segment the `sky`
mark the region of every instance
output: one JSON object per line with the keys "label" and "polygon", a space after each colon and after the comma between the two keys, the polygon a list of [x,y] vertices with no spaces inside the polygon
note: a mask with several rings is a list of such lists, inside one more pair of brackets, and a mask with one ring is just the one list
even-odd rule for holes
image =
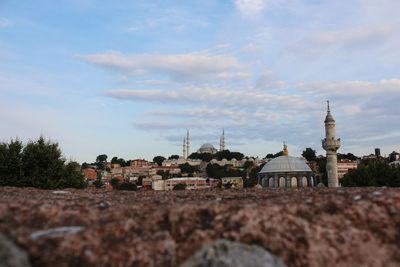
{"label": "sky", "polygon": [[0,141],[7,141],[17,137],[26,142],[42,135],[59,143],[65,157],[70,160],[93,162],[100,153],[127,159],[144,158],[150,160],[157,155],[182,154],[182,143],[186,130],[190,130],[192,153],[204,143],[210,143],[218,148],[220,132],[225,131],[227,149],[241,152],[249,156],[261,156],[280,151],[285,140],[292,156],[299,156],[307,146],[322,154],[321,141],[324,136],[324,118],[326,114],[326,100],[330,100],[332,113],[336,121],[337,136],[343,141],[339,153],[370,154],[378,146],[384,155],[399,149],[400,131],[398,119],[400,112],[400,0],[208,0],[176,1],[154,0],[109,1],[93,0],[38,0],[34,1],[0,0]]}

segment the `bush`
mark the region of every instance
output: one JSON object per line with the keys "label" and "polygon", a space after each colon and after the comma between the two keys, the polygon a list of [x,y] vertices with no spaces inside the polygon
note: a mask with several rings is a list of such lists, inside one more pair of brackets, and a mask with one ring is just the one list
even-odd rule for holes
{"label": "bush", "polygon": [[175,185],[173,189],[174,190],[185,190],[187,186],[186,184],[180,184],[182,183]]}
{"label": "bush", "polygon": [[360,165],[356,170],[352,170],[343,177],[341,182],[342,186],[348,187],[359,186],[377,186],[400,187],[400,167],[390,165],[386,162],[382,161],[377,161],[375,162],[371,162],[367,165]]}
{"label": "bush", "polygon": [[0,143],[0,185],[15,186],[23,187],[28,186],[46,189],[77,188],[85,188],[87,184],[80,170],[79,164],[74,162],[65,163],[57,143],[52,143],[41,137],[37,140],[28,142],[25,148],[20,140],[11,140],[10,143]]}
{"label": "bush", "polygon": [[117,186],[117,190],[136,191],[138,190],[138,189],[136,184],[132,183],[128,183],[124,182],[125,183],[122,183]]}

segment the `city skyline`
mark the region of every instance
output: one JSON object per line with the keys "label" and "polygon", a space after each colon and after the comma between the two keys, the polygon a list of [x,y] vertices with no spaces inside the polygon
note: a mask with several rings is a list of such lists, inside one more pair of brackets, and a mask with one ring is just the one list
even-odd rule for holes
{"label": "city skyline", "polygon": [[326,100],[331,100],[331,108],[336,120],[337,133],[343,140],[338,153],[372,154],[375,147],[380,147],[383,155],[398,149],[399,129],[395,122],[400,111],[398,104],[400,97],[400,33],[399,2],[393,0],[373,1],[264,0],[200,1],[120,1],[108,4],[90,0],[50,1],[37,1],[29,3],[8,0],[0,2],[0,118],[4,125],[0,130],[0,141],[7,141],[18,136],[24,141],[43,135],[59,143],[66,157],[81,162],[92,162],[99,153],[128,159],[141,158],[151,159],[157,155],[182,154],[182,141],[186,130],[190,130],[192,153],[204,143],[211,143],[217,148],[221,131],[225,128],[226,148],[252,156],[264,156],[281,150],[283,140],[288,143],[290,154],[298,155],[308,146],[323,154],[320,141],[325,137],[323,123],[326,112]]}

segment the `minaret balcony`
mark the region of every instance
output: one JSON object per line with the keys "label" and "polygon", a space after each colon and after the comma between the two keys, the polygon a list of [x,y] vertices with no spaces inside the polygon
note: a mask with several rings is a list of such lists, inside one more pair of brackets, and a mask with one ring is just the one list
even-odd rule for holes
{"label": "minaret balcony", "polygon": [[324,150],[338,150],[340,148],[341,144],[341,143],[340,139],[334,140],[336,139],[323,139],[322,142],[322,146]]}

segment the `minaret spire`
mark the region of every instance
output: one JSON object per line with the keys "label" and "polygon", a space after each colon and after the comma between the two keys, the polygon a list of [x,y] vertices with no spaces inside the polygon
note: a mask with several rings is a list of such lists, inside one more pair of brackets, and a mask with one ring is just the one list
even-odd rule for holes
{"label": "minaret spire", "polygon": [[222,134],[220,138],[220,151],[226,150],[225,149],[225,141],[224,130],[223,128]]}
{"label": "minaret spire", "polygon": [[187,159],[187,154],[186,150],[187,146],[186,141],[186,137],[184,137],[183,142],[183,159],[187,160],[185,159]]}
{"label": "minaret spire", "polygon": [[186,159],[188,158],[190,151],[190,141],[189,134],[189,130],[187,130],[186,137]]}
{"label": "minaret spire", "polygon": [[326,169],[328,181],[328,187],[338,187],[339,185],[338,177],[337,162],[337,150],[340,148],[341,144],[340,138],[336,140],[336,134],[335,121],[330,111],[329,101],[327,101],[327,114],[325,120],[325,133],[326,137],[322,141],[322,146],[325,151],[326,149],[326,156],[327,160]]}

